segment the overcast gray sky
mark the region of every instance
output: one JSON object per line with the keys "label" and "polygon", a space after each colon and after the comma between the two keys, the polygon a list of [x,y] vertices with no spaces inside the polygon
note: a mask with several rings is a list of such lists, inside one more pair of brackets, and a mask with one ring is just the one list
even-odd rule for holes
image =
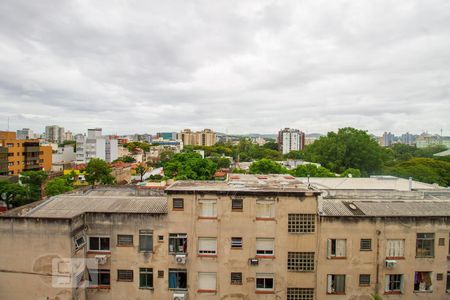
{"label": "overcast gray sky", "polygon": [[450,135],[450,0],[401,1],[351,1],[242,1],[185,1],[56,1],[2,0],[0,4],[0,129],[6,129],[6,118],[10,116],[10,129],[29,127],[41,133],[45,125],[56,124],[76,132],[83,132],[90,127],[103,127],[106,133],[154,132],[167,130],[211,128],[218,131],[233,133],[274,133],[282,127],[295,127],[308,132],[325,132],[349,125],[379,134],[386,130],[396,132],[443,132]]}

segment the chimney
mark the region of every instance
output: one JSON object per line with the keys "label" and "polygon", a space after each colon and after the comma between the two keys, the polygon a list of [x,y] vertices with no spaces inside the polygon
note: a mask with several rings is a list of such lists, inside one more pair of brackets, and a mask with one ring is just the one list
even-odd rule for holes
{"label": "chimney", "polygon": [[409,177],[409,189],[407,190],[412,191],[412,183],[413,185],[412,177]]}

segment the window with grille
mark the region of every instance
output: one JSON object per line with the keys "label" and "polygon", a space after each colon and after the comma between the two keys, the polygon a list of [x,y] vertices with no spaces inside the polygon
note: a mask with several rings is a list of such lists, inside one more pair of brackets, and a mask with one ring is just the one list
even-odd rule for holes
{"label": "window with grille", "polygon": [[120,246],[133,246],[133,235],[117,235],[117,245]]}
{"label": "window with grille", "polygon": [[314,233],[315,231],[315,215],[313,214],[288,214],[288,232],[291,233]]}
{"label": "window with grille", "polygon": [[360,242],[360,251],[371,251],[372,249],[372,240],[370,239],[361,239]]}
{"label": "window with grille", "polygon": [[118,271],[117,269],[117,280],[120,281],[126,281],[130,282],[133,281],[133,270],[123,270],[119,269]]}
{"label": "window with grille", "polygon": [[288,252],[288,270],[290,271],[301,272],[314,271],[314,252]]}
{"label": "window with grille", "polygon": [[182,198],[174,198],[173,201],[173,209],[176,210],[183,210],[184,208],[184,199]]}
{"label": "window with grille", "polygon": [[417,233],[416,246],[416,257],[434,257],[434,233]]}
{"label": "window with grille", "polygon": [[287,291],[287,300],[313,300],[314,298],[314,289],[312,288],[288,288]]}
{"label": "window with grille", "polygon": [[215,238],[199,238],[198,241],[198,254],[205,255],[216,255],[217,253],[217,239]]}
{"label": "window with grille", "polygon": [[439,238],[438,243],[439,246],[445,246],[445,238]]}
{"label": "window with grille", "polygon": [[151,230],[139,230],[139,251],[144,252],[151,252],[153,249],[153,231]]}
{"label": "window with grille", "polygon": [[360,274],[359,277],[359,285],[363,286],[370,285],[370,274]]}
{"label": "window with grille", "polygon": [[231,279],[230,283],[233,285],[242,285],[242,273],[240,272],[231,272]]}
{"label": "window with grille", "polygon": [[241,249],[242,247],[242,237],[232,237],[231,240],[231,248],[236,249]]}
{"label": "window with grille", "polygon": [[140,268],[139,271],[139,287],[142,288],[153,288],[153,269],[151,268]]}
{"label": "window with grille", "polygon": [[243,209],[243,199],[235,198],[236,199],[232,199],[232,210],[235,211],[242,211]]}

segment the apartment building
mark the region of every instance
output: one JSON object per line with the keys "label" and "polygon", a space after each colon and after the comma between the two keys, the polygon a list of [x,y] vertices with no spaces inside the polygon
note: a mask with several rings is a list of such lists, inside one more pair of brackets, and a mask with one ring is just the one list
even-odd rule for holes
{"label": "apartment building", "polygon": [[[53,197],[43,202],[16,209],[0,216],[0,266],[0,298],[43,299],[207,299],[286,299],[290,300],[333,299],[370,299],[369,294],[377,292],[385,299],[446,299],[450,288],[450,266],[448,262],[450,235],[450,191],[430,185],[392,177],[362,178],[296,178],[286,175],[240,175],[232,175],[224,182],[178,181],[166,189],[165,194],[146,189],[104,187]],[[96,263],[82,268],[78,266],[72,274],[60,261],[64,258],[70,258],[69,262],[92,261]]]}
{"label": "apartment building", "polygon": [[178,139],[182,141],[183,145],[204,146],[211,146],[215,144],[217,140],[217,137],[215,132],[210,129],[205,129],[201,131],[194,132],[189,129],[184,129],[179,135]]}
{"label": "apartment building", "polygon": [[52,162],[52,150],[51,146],[40,146],[39,141],[37,140],[20,140],[16,138],[16,132],[0,131],[0,147],[3,147],[7,148],[7,154],[8,158],[7,162],[8,168],[8,175],[19,175],[21,171],[41,170],[50,171]]}
{"label": "apartment building", "polygon": [[5,147],[1,147],[0,145],[0,175],[8,175],[8,149]]}
{"label": "apartment building", "polygon": [[96,128],[94,129],[88,129],[87,136],[79,134],[75,136],[76,142],[76,159],[77,163],[88,163],[91,158],[99,158],[104,160],[108,162],[111,162],[118,158],[119,149],[118,148],[118,139],[111,139],[108,137],[102,135],[102,128]]}
{"label": "apartment building", "polygon": [[62,127],[55,125],[45,126],[45,137],[47,141],[56,143],[60,144],[65,140],[65,136],[64,127]]}
{"label": "apartment building", "polygon": [[305,134],[299,130],[297,129],[286,128],[284,129],[279,131],[278,134],[278,140],[279,149],[282,153],[283,154],[287,154],[292,151],[297,151],[302,150],[304,149],[305,141]]}

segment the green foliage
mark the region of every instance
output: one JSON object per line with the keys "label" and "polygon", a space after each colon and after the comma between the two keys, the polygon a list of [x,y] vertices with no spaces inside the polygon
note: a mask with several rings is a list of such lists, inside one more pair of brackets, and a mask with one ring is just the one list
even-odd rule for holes
{"label": "green foliage", "polygon": [[371,296],[371,300],[383,300],[381,296],[377,293],[372,294],[369,296]]}
{"label": "green foliage", "polygon": [[404,178],[412,177],[415,180],[433,184],[434,183],[444,186],[450,186],[450,162],[435,159],[427,158],[413,158],[406,161],[400,161],[393,165],[385,168],[384,174],[388,175],[392,175]]}
{"label": "green foliage", "polygon": [[223,168],[229,168],[231,163],[230,159],[225,157],[216,156],[212,156],[208,158],[210,159],[215,163],[216,163],[218,169]]}
{"label": "green foliage", "polygon": [[359,169],[352,168],[348,168],[348,169],[344,171],[341,175],[341,177],[350,177],[349,175],[351,174],[351,177],[355,178],[361,177],[361,173]]}
{"label": "green foliage", "polygon": [[287,159],[300,160],[304,159],[304,153],[302,151],[298,151],[295,150],[291,151],[283,156]]}
{"label": "green foliage", "polygon": [[[424,148],[417,148],[414,146],[403,144],[393,144],[386,150],[390,152],[390,161],[394,162],[399,161],[405,161],[417,157],[432,158],[434,154],[446,150],[446,147],[443,145],[437,145]],[[388,162],[388,165],[393,163]]]}
{"label": "green foliage", "polygon": [[331,132],[317,140],[312,144],[307,146],[305,150],[305,158],[307,161],[316,162],[336,173],[341,173],[350,168],[355,168],[360,170],[362,175],[366,176],[372,174],[378,173],[382,170],[384,154],[383,150],[374,139],[369,136],[365,131],[359,130],[348,127],[339,129],[337,133]]}
{"label": "green foliage", "polygon": [[158,174],[154,174],[156,175],[151,175],[149,176],[149,180],[154,181],[161,181],[163,178],[164,177]]}
{"label": "green foliage", "polygon": [[67,145],[72,145],[74,149],[75,152],[76,150],[76,141],[74,140],[66,140],[64,141],[63,142],[63,143],[58,145],[59,147],[63,147]]}
{"label": "green foliage", "polygon": [[211,179],[217,168],[217,166],[212,160],[208,159],[203,159],[199,153],[193,152],[184,152],[176,154],[168,161],[163,164],[165,176],[179,180],[186,180],[190,179],[195,180],[207,180]]}
{"label": "green foliage", "polygon": [[67,179],[63,177],[58,177],[51,180],[49,180],[45,188],[45,192],[47,196],[52,196],[64,193],[73,190],[73,187],[69,184]]}
{"label": "green foliage", "polygon": [[288,173],[288,170],[277,163],[269,159],[264,158],[251,164],[249,169],[249,173],[254,174],[279,174]]}
{"label": "green foliage", "polygon": [[125,143],[123,146],[126,148],[131,152],[135,152],[137,148],[139,148],[143,150],[144,152],[148,152],[150,150],[150,146],[151,146],[149,143],[145,142],[134,141],[134,142]]}
{"label": "green foliage", "polygon": [[140,179],[141,183],[143,181],[143,177],[148,170],[149,168],[144,164],[140,164],[135,168],[136,174],[140,175]]}
{"label": "green foliage", "polygon": [[267,149],[274,150],[278,151],[278,144],[275,142],[273,141],[269,141],[265,143],[262,147]]}
{"label": "green foliage", "polygon": [[323,167],[315,165],[316,164],[308,164],[304,165],[301,165],[296,167],[295,169],[291,170],[290,174],[296,177],[309,177],[307,176],[314,177],[335,177],[335,174],[329,170]]}
{"label": "green foliage", "polygon": [[97,158],[92,158],[87,165],[84,171],[85,173],[85,178],[88,183],[92,185],[101,184],[111,184],[114,182],[114,178],[111,174],[112,170],[110,166],[104,160]]}
{"label": "green foliage", "polygon": [[120,157],[113,161],[113,162],[117,162],[121,161],[119,162],[130,163],[135,163],[136,161],[133,157],[129,156],[124,156]]}
{"label": "green foliage", "polygon": [[241,174],[247,174],[247,171],[242,169],[236,168],[232,170],[232,173]]}
{"label": "green foliage", "polygon": [[42,185],[45,180],[46,180],[47,176],[47,174],[43,171],[25,171],[27,172],[22,172],[20,175],[20,181],[22,184],[27,186],[28,190],[29,199],[34,201],[42,199],[41,198]]}
{"label": "green foliage", "polygon": [[33,200],[29,198],[29,193],[28,188],[17,183],[12,183],[8,181],[0,181],[0,200],[4,201],[8,208],[18,207],[19,206],[24,205],[28,203],[33,202]]}

